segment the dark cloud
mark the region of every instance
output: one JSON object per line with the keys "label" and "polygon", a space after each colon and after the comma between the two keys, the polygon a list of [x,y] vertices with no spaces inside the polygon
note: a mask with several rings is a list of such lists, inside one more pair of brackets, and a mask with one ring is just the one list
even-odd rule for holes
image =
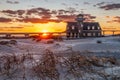
{"label": "dark cloud", "polygon": [[[29,23],[27,22],[36,23],[41,23],[54,22],[58,22],[62,21],[60,22],[65,21],[63,22],[70,21],[74,21],[76,17],[76,15],[80,12],[78,11],[74,8],[70,7],[66,9],[54,10],[52,10],[44,8],[38,7],[40,8],[33,8],[26,10],[2,10],[1,12],[8,16],[15,19],[13,20],[15,21],[22,22]],[[96,18],[96,17],[89,14],[85,14],[85,17],[87,17],[87,20],[91,20]]]}
{"label": "dark cloud", "polygon": [[76,15],[59,15],[55,17],[59,18],[58,19],[65,22],[70,21],[75,21]]}
{"label": "dark cloud", "polygon": [[62,3],[63,6],[69,6],[65,3]]}
{"label": "dark cloud", "polygon": [[15,12],[19,15],[23,15],[25,12],[25,10],[18,10]]}
{"label": "dark cloud", "polygon": [[43,0],[46,2],[48,2],[48,0]]}
{"label": "dark cloud", "polygon": [[71,12],[68,10],[61,9],[56,12],[60,15],[66,14]]}
{"label": "dark cloud", "polygon": [[17,21],[22,22],[29,23],[27,22],[34,23],[42,23],[55,22],[60,22],[60,21],[56,19],[57,20],[51,19],[45,19],[41,18],[43,19],[39,18],[25,18],[21,19],[17,19]]}
{"label": "dark cloud", "polygon": [[28,7],[36,7],[33,5],[28,5]]}
{"label": "dark cloud", "polygon": [[[14,10],[16,11],[10,10],[4,10],[0,11],[1,12],[10,17],[14,17],[17,21],[24,22],[38,23],[41,23],[39,22],[44,23],[45,23],[49,21],[54,21],[49,19],[51,18],[51,17],[53,13],[48,9],[42,8],[31,8],[33,9],[25,10]],[[35,18],[35,16],[38,16],[38,18]]]}
{"label": "dark cloud", "polygon": [[66,9],[69,13],[70,14],[72,15],[76,13],[76,12],[80,12],[78,11],[74,8],[72,7],[70,7]]}
{"label": "dark cloud", "polygon": [[108,23],[120,23],[120,16],[116,16],[112,18],[113,19],[106,22]]}
{"label": "dark cloud", "polygon": [[34,8],[27,10],[27,15],[36,14],[40,16],[45,15],[46,16],[51,14],[49,9],[43,8]]}
{"label": "dark cloud", "polygon": [[6,3],[13,4],[19,4],[19,1],[15,1],[7,0]]}
{"label": "dark cloud", "polygon": [[[76,14],[74,15],[58,15],[57,18],[60,19],[60,20],[65,22],[70,21],[75,21],[77,15]],[[91,14],[84,14],[85,22],[94,22],[95,20],[93,19],[96,19],[96,16],[92,16]]]}
{"label": "dark cloud", "polygon": [[120,3],[115,3],[117,4],[109,4],[98,7],[101,9],[108,10],[116,10],[120,9]]}
{"label": "dark cloud", "polygon": [[6,28],[4,29],[8,28],[9,29],[10,28],[15,29],[13,28],[17,29],[15,28],[20,29],[25,27],[21,27],[11,26],[9,27],[0,27],[0,30],[2,28]]}
{"label": "dark cloud", "polygon": [[97,6],[101,6],[105,4],[107,2],[101,2],[94,5],[96,7]]}
{"label": "dark cloud", "polygon": [[119,23],[120,23],[120,16],[116,16],[116,18],[115,16],[113,21]]}
{"label": "dark cloud", "polygon": [[57,15],[57,10],[53,10],[52,9],[51,14]]}
{"label": "dark cloud", "polygon": [[74,3],[75,6],[79,6],[79,4],[78,3]]}
{"label": "dark cloud", "polygon": [[17,19],[17,21],[22,22],[29,23],[27,22],[36,23],[44,23],[42,22],[46,23],[47,22],[40,20],[42,19],[36,18],[25,18],[21,19]]}
{"label": "dark cloud", "polygon": [[17,18],[24,17],[21,15],[25,14],[25,10],[15,10],[17,11],[10,10],[2,10],[4,11],[0,11],[0,12],[5,14],[6,15],[10,17],[15,17],[13,18],[17,17],[15,18],[19,17]]}
{"label": "dark cloud", "polygon": [[85,22],[94,22],[95,20],[93,19],[96,19],[96,16],[92,16],[91,14],[84,14]]}
{"label": "dark cloud", "polygon": [[16,14],[16,11],[10,10],[4,10],[0,12],[2,12],[8,14]]}
{"label": "dark cloud", "polygon": [[0,22],[11,22],[12,20],[8,18],[0,17]]}
{"label": "dark cloud", "polygon": [[88,2],[84,2],[85,5],[90,5],[90,3]]}
{"label": "dark cloud", "polygon": [[84,16],[85,18],[94,19],[97,17],[95,16],[90,15],[92,14],[84,14]]}
{"label": "dark cloud", "polygon": [[25,10],[15,10],[17,11],[9,10],[5,10],[1,11],[2,13],[14,15],[16,14],[19,15],[23,15],[25,12]]}

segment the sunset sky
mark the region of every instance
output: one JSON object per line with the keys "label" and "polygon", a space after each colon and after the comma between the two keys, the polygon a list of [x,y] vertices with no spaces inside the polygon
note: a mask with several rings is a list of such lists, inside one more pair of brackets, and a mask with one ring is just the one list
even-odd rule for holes
{"label": "sunset sky", "polygon": [[50,31],[64,31],[66,27],[66,22],[70,21],[74,21],[76,15],[80,13],[84,13],[85,15],[86,21],[93,22],[99,22],[103,30],[104,29],[120,30],[120,0],[0,0],[0,32],[38,32],[47,30]]}

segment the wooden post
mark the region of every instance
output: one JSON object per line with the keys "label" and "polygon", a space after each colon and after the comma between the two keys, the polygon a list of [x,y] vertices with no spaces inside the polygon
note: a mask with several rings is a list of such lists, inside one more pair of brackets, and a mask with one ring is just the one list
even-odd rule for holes
{"label": "wooden post", "polygon": [[101,31],[103,32],[103,37],[105,35],[105,31]]}
{"label": "wooden post", "polygon": [[29,34],[25,34],[24,33],[25,37],[29,37]]}
{"label": "wooden post", "polygon": [[6,37],[9,38],[11,37],[11,34],[6,34]]}
{"label": "wooden post", "polygon": [[114,36],[114,32],[116,31],[111,31],[113,32],[113,36]]}

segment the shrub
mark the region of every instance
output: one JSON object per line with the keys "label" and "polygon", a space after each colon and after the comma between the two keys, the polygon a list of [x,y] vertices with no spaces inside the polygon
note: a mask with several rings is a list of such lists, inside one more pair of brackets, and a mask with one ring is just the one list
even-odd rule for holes
{"label": "shrub", "polygon": [[38,77],[43,80],[45,80],[45,78],[48,78],[50,80],[59,80],[59,73],[56,67],[57,61],[56,63],[56,58],[54,57],[56,57],[51,51],[47,50],[46,51],[45,55],[44,53],[42,57],[37,64],[38,65],[33,66],[32,71],[33,69],[34,74]]}
{"label": "shrub", "polygon": [[54,40],[48,40],[47,43],[48,44],[54,43]]}
{"label": "shrub", "polygon": [[15,40],[10,40],[9,43],[15,45],[17,44],[17,41]]}
{"label": "shrub", "polygon": [[97,43],[102,43],[102,41],[101,40],[97,40]]}
{"label": "shrub", "polygon": [[0,41],[1,46],[2,45],[6,45],[9,44],[9,41]]}

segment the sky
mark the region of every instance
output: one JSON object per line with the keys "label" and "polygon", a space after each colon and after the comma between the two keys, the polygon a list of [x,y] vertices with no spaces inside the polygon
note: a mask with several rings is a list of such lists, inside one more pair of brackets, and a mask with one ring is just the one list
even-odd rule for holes
{"label": "sky", "polygon": [[43,31],[54,32],[58,32],[65,31],[67,22],[71,21],[75,21],[76,15],[83,13],[85,18],[85,22],[99,22],[102,29],[107,30],[105,29],[116,30],[120,30],[120,0],[0,0],[0,32],[39,32]]}

